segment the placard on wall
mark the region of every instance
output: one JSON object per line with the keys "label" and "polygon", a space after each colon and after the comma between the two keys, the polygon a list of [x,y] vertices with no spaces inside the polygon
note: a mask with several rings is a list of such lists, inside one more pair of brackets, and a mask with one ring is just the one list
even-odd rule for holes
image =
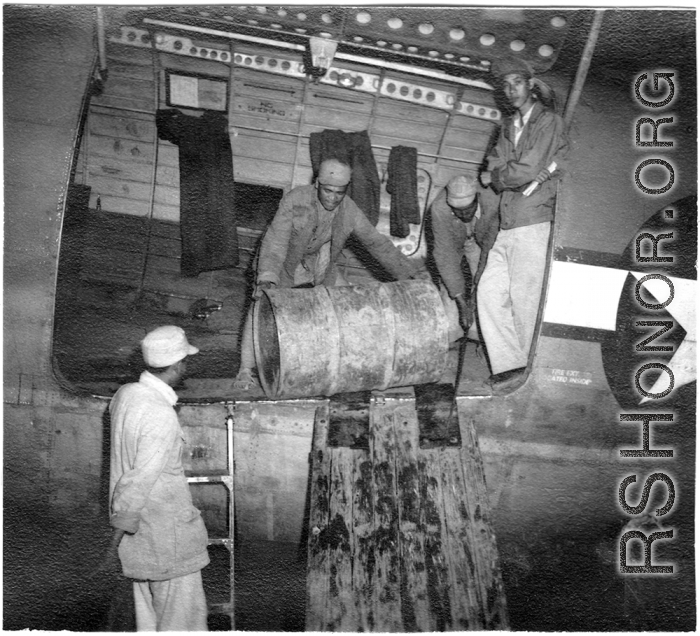
{"label": "placard on wall", "polygon": [[178,71],[166,71],[166,98],[168,106],[220,111],[226,112],[228,100],[228,82],[220,78]]}

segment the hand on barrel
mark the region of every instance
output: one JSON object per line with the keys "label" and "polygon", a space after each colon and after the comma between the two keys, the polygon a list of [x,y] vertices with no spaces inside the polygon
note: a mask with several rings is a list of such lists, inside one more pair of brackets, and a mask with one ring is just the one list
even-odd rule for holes
{"label": "hand on barrel", "polygon": [[262,281],[257,284],[253,294],[253,298],[257,300],[261,297],[264,291],[267,291],[276,287],[276,284],[270,281]]}

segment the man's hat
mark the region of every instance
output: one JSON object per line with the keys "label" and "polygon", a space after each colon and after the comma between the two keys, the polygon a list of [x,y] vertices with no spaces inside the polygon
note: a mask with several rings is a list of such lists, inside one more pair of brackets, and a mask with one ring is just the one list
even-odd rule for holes
{"label": "man's hat", "polygon": [[492,74],[501,79],[510,74],[519,73],[528,79],[534,77],[534,72],[529,63],[524,60],[513,58],[505,58],[494,61],[491,67]]}
{"label": "man's hat", "polygon": [[460,209],[465,207],[472,203],[477,191],[477,183],[476,178],[471,176],[460,175],[451,178],[447,185],[447,202],[451,207]]}
{"label": "man's hat", "polygon": [[198,353],[199,349],[189,344],[183,329],[176,326],[169,325],[159,327],[148,333],[141,343],[142,351],[144,360],[149,367],[162,368],[172,365],[190,355]]}
{"label": "man's hat", "polygon": [[352,171],[350,167],[336,159],[327,159],[321,163],[317,179],[318,183],[322,185],[338,186],[340,187],[348,185],[351,179]]}

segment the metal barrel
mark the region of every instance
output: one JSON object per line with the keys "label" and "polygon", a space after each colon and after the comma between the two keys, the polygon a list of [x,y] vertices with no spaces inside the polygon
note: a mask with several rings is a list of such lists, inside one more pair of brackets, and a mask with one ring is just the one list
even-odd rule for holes
{"label": "metal barrel", "polygon": [[358,286],[328,287],[320,286],[308,289],[276,289],[267,291],[254,305],[254,347],[260,380],[267,397],[274,399],[326,396],[338,393],[391,388],[439,381],[446,368],[448,349],[448,320],[438,289],[429,281],[410,280],[399,282]]}

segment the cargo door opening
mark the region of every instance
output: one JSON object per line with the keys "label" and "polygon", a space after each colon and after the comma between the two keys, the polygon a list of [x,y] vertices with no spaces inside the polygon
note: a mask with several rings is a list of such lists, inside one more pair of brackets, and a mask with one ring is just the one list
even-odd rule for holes
{"label": "cargo door opening", "polygon": [[203,273],[194,278],[181,278],[179,270],[179,224],[106,211],[90,204],[90,187],[78,184],[71,185],[63,231],[57,283],[54,332],[54,368],[58,377],[67,387],[99,395],[111,395],[121,384],[137,380],[143,368],[139,344],[146,332],[162,324],[173,324],[183,328],[202,352],[191,358],[186,382],[192,385],[179,392],[184,396],[190,391],[198,397],[227,397],[228,385],[238,371],[240,335],[250,300],[254,268],[253,259],[262,234],[274,215],[283,193],[282,189],[236,182],[235,199],[238,210],[239,265],[234,268]]}

